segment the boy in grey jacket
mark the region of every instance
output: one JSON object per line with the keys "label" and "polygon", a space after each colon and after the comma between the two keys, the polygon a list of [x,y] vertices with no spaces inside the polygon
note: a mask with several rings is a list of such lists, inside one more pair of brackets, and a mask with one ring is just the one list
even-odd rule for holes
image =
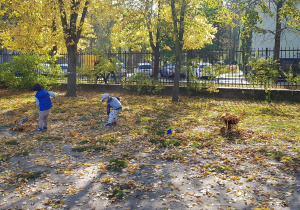
{"label": "boy in grey jacket", "polygon": [[[122,110],[122,104],[120,102],[120,98],[118,97],[110,97],[109,94],[105,93],[102,97],[102,103],[104,100],[107,104],[107,113],[109,118],[108,120],[108,124],[104,125],[106,127],[113,126],[111,125],[116,125],[117,119],[119,115]],[[110,111],[111,107],[114,110]]]}

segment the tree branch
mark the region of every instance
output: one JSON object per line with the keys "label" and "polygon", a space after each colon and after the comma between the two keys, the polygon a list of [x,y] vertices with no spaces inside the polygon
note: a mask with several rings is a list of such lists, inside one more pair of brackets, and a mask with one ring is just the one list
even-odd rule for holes
{"label": "tree branch", "polygon": [[70,27],[68,26],[66,13],[63,7],[64,7],[64,5],[63,0],[58,0],[59,4],[60,13],[61,13],[60,17],[62,22],[63,31],[64,31],[66,43],[68,43],[68,36],[65,35],[71,34],[70,33]]}
{"label": "tree branch", "polygon": [[80,22],[79,29],[78,29],[76,37],[77,37],[76,41],[78,44],[79,39],[81,35],[82,29],[87,13],[88,9],[88,5],[91,3],[87,0],[85,3],[85,6],[84,6]]}

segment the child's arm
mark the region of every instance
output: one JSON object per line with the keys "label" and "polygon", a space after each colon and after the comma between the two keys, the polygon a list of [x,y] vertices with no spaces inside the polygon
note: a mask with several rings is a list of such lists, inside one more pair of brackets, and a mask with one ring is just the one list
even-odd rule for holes
{"label": "child's arm", "polygon": [[55,93],[48,91],[48,93],[50,96],[55,98],[56,97]]}
{"label": "child's arm", "polygon": [[111,107],[108,103],[107,108],[107,115],[111,114],[110,113],[110,109]]}
{"label": "child's arm", "polygon": [[37,97],[35,97],[36,99],[36,103],[38,107],[39,105],[39,101]]}

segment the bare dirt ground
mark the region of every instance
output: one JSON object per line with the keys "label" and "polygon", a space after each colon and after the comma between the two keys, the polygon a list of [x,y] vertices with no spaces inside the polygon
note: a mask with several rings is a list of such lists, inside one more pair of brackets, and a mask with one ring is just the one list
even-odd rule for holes
{"label": "bare dirt ground", "polygon": [[[58,140],[54,139],[32,138],[35,133],[31,132],[12,131],[9,127],[0,127],[0,141],[17,138],[31,139],[36,148],[25,156],[7,157],[6,161],[0,162],[0,194],[0,209],[107,209],[198,209],[258,209],[293,210],[300,209],[300,173],[293,173],[287,168],[280,167],[281,163],[275,160],[259,160],[252,162],[245,154],[251,155],[254,148],[246,144],[225,145],[217,149],[205,148],[186,152],[182,160],[160,158],[168,155],[168,148],[155,149],[149,142],[149,136],[140,137],[136,138],[133,134],[131,138],[123,139],[105,151],[88,151],[80,152],[72,150],[72,139]],[[120,170],[107,169],[108,160],[121,156],[127,160],[127,167]],[[227,173],[225,168],[209,170],[222,161],[228,161],[237,168],[231,173]],[[112,128],[104,128],[99,126],[89,130],[99,137],[108,129],[112,132],[118,132],[118,126]],[[20,176],[30,172],[41,172],[42,174],[35,178]],[[40,134],[40,136],[55,136],[51,130]],[[251,173],[239,173],[239,171],[250,171]],[[197,128],[205,131],[204,126]],[[230,154],[242,154],[235,156]],[[14,179],[10,178],[13,173]]]}

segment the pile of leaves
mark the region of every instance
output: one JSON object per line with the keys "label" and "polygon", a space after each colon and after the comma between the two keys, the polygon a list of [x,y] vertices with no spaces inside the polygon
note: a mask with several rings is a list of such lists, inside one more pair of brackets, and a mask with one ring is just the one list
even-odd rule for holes
{"label": "pile of leaves", "polygon": [[220,118],[221,121],[224,122],[225,126],[221,127],[220,132],[221,135],[224,136],[228,136],[226,137],[233,136],[240,137],[241,133],[240,130],[232,131],[233,127],[237,127],[235,126],[240,122],[241,118],[242,117],[246,114],[244,113],[239,117],[236,116],[236,115],[228,113],[224,113]]}
{"label": "pile of leaves", "polygon": [[[120,96],[123,108],[116,126],[107,128],[100,124],[106,119],[106,104],[101,102],[102,92],[78,92],[77,98],[66,98],[63,92],[56,92],[57,97],[52,100],[53,104],[49,118],[48,132],[32,132],[37,128],[38,116],[34,115],[21,125],[21,131],[11,129],[36,110],[35,100],[33,92],[16,92],[0,89],[0,191],[2,195],[0,202],[0,209],[73,209],[77,208],[88,209],[145,209],[182,209],[186,208],[197,209],[201,208],[222,209],[296,209],[298,204],[294,202],[299,196],[300,145],[299,104],[280,102],[274,104],[237,100],[211,99],[181,96],[181,101],[177,103],[172,102],[171,98],[163,96],[139,96],[113,92],[112,96]],[[235,123],[239,126],[231,131],[239,130],[239,135],[225,136],[220,133],[220,128]],[[223,121],[219,120],[223,113],[229,113],[223,116]],[[168,129],[177,130],[168,134]]]}

